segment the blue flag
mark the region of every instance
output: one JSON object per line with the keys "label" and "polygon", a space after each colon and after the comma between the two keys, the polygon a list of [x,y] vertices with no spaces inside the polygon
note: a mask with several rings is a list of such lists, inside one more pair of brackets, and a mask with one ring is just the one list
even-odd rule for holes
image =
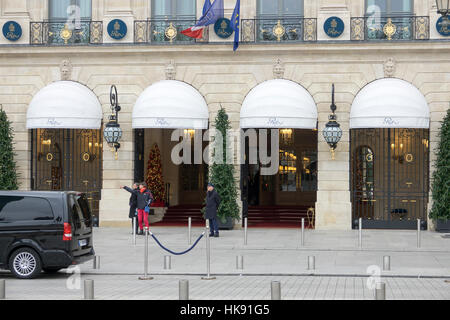
{"label": "blue flag", "polygon": [[[181,31],[181,33],[189,37],[199,39],[203,38],[203,29],[207,26],[216,22],[220,18],[224,18],[224,0],[215,0],[214,2],[206,11],[194,26],[187,29]],[[204,6],[207,6],[206,2]]]}
{"label": "blue flag", "polygon": [[233,51],[236,51],[239,45],[239,41],[240,19],[240,0],[237,0],[235,8],[232,15],[231,20],[230,27],[234,30],[235,34],[234,41]]}
{"label": "blue flag", "polygon": [[211,5],[211,4],[210,0],[205,0],[204,6],[203,7],[202,16],[206,14],[206,12],[210,9]]}

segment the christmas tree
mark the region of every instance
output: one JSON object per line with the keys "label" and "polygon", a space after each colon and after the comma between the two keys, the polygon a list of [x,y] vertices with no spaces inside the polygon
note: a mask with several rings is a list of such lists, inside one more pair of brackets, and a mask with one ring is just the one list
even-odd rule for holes
{"label": "christmas tree", "polygon": [[11,127],[11,123],[8,121],[7,116],[4,110],[0,106],[0,190],[17,190],[18,186],[16,168],[16,164],[14,160],[13,139],[13,131]]}
{"label": "christmas tree", "polygon": [[430,214],[430,218],[437,220],[450,220],[450,109],[448,109],[447,114],[442,123],[439,136],[440,136],[440,142],[437,151],[437,158],[435,166],[436,169],[433,174],[432,191],[433,205]]}
{"label": "christmas tree", "polygon": [[146,182],[149,190],[152,192],[154,200],[153,201],[152,206],[164,206],[165,191],[162,172],[162,167],[160,151],[157,144],[155,143],[150,151],[147,169],[147,175]]}
{"label": "christmas tree", "polygon": [[216,151],[220,147],[223,151],[223,159],[222,163],[213,162],[210,168],[210,182],[212,182],[221,199],[220,205],[218,209],[218,217],[222,223],[225,223],[228,217],[235,219],[239,219],[239,207],[237,201],[238,196],[234,174],[234,165],[232,164],[226,163],[228,149],[227,151],[227,130],[232,128],[231,127],[228,116],[222,107],[219,111],[215,120],[215,124],[216,130],[222,134],[223,139],[222,146],[216,145],[222,142],[218,139],[215,143],[214,148]]}

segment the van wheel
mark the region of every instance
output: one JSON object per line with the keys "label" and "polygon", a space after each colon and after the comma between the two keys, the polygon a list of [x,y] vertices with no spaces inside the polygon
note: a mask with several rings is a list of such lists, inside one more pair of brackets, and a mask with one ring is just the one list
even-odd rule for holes
{"label": "van wheel", "polygon": [[30,279],[36,277],[41,271],[41,260],[39,256],[36,251],[30,248],[20,248],[13,252],[9,260],[9,268],[10,270],[16,278],[25,279]]}
{"label": "van wheel", "polygon": [[62,269],[63,268],[54,267],[56,268],[43,268],[43,271],[46,273],[52,274],[56,273]]}

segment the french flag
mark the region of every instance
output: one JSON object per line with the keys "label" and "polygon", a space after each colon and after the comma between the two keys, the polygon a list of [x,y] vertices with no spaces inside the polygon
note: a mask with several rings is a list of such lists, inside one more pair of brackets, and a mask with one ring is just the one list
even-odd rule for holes
{"label": "french flag", "polygon": [[201,39],[203,36],[203,31],[205,27],[216,22],[220,18],[224,17],[224,4],[223,0],[215,0],[213,4],[210,3],[210,0],[206,0],[203,9],[203,14],[202,16],[195,26],[189,28],[180,32],[189,37],[197,39]]}

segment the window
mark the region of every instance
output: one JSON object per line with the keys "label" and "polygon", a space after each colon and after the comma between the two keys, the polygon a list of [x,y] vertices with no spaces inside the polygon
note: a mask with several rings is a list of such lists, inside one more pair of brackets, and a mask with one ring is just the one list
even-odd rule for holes
{"label": "window", "polygon": [[91,0],[49,0],[49,20],[57,21],[60,20],[66,20],[69,18],[69,14],[67,12],[70,5],[78,6],[80,9],[80,14],[81,20],[90,20],[91,16]]}
{"label": "window", "polygon": [[294,16],[296,17],[303,16],[303,0],[258,0],[258,15],[261,17],[265,17],[288,16]]}
{"label": "window", "polygon": [[152,0],[152,18],[157,19],[171,18],[186,19],[195,19],[196,15],[196,0]]}
{"label": "window", "polygon": [[410,15],[414,14],[413,13],[413,0],[366,0],[366,16],[370,16],[378,14],[382,16]]}
{"label": "window", "polygon": [[48,220],[53,220],[54,218],[52,210],[50,204],[46,199],[33,197],[7,196],[0,196],[0,221],[25,221]]}

